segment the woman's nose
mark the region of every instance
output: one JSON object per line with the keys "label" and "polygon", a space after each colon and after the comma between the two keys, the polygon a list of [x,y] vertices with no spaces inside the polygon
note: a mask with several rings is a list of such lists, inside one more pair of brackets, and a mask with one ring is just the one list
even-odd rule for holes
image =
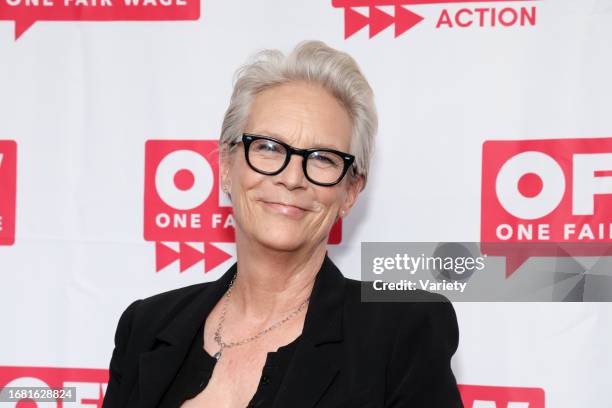
{"label": "woman's nose", "polygon": [[305,176],[303,170],[303,157],[296,154],[291,155],[289,162],[282,172],[277,175],[278,179],[278,182],[284,184],[287,188],[291,189],[303,186],[305,187],[308,181]]}

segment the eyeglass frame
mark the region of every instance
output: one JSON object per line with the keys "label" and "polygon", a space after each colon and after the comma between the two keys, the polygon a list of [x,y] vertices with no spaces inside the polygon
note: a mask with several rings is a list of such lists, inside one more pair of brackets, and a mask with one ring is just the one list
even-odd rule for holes
{"label": "eyeglass frame", "polygon": [[[329,148],[319,147],[304,149],[296,148],[284,142],[273,137],[249,133],[243,133],[241,142],[230,142],[229,145],[234,146],[242,142],[244,145],[245,160],[251,169],[261,174],[268,175],[275,175],[279,174],[286,168],[290,161],[292,155],[302,156],[302,167],[304,176],[313,184],[326,187],[335,185],[341,182],[349,169],[354,162],[355,156],[351,154]],[[277,143],[283,147],[286,151],[285,160],[279,170],[272,172],[268,172],[258,169],[250,162],[248,153],[250,145],[253,141],[262,139],[271,141]],[[307,165],[308,157],[314,152],[323,151],[337,154],[343,161],[344,166],[340,175],[335,182],[325,183],[318,182],[312,179],[307,172]],[[352,166],[353,171],[356,172],[354,166]]]}

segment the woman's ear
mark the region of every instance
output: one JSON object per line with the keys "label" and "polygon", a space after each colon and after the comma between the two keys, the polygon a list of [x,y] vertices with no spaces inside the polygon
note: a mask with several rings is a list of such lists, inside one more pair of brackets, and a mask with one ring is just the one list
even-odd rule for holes
{"label": "woman's ear", "polygon": [[356,201],[357,197],[362,190],[364,185],[364,177],[359,174],[350,179],[347,188],[347,195],[344,203],[341,207],[339,211],[339,217],[345,217],[349,211]]}

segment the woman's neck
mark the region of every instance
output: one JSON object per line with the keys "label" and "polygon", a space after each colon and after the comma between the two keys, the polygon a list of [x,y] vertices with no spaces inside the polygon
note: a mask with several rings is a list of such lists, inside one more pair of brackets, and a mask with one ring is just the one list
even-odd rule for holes
{"label": "woman's neck", "polygon": [[242,246],[237,239],[238,273],[231,292],[231,304],[234,311],[255,324],[275,321],[289,314],[297,308],[310,296],[315,278],[323,262],[327,250],[325,245],[306,251],[295,251],[289,252],[271,251],[267,249],[257,248],[251,243]]}

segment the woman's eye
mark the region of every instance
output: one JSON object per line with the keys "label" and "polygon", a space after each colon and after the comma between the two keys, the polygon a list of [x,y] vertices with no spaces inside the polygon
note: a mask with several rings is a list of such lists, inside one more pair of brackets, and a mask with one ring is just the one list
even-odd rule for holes
{"label": "woman's eye", "polygon": [[257,145],[257,150],[260,151],[274,152],[278,150],[278,146],[276,144],[272,143],[262,143]]}
{"label": "woman's eye", "polygon": [[317,159],[315,160],[321,161],[321,162],[330,164],[334,162],[329,158],[324,156],[318,155],[314,157]]}
{"label": "woman's eye", "polygon": [[335,166],[339,165],[339,160],[334,157],[331,157],[325,154],[317,154],[311,157],[318,163],[324,165],[331,166]]}

